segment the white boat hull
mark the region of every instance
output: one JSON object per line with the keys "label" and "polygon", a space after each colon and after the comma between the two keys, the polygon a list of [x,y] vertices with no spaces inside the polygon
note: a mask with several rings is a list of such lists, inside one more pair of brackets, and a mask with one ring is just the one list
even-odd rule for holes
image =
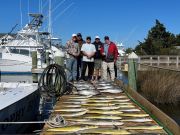
{"label": "white boat hull", "polygon": [[14,60],[0,59],[0,66],[1,64],[0,69],[1,73],[4,74],[20,73],[27,74],[27,73],[31,73],[32,64],[28,62],[26,62]]}
{"label": "white boat hull", "polygon": [[[0,122],[19,122],[30,121],[34,121],[37,115],[39,107],[39,101],[40,99],[39,92],[36,87],[30,88],[27,86],[28,87],[18,88],[13,88],[13,89],[2,92],[2,89],[0,92],[0,104],[1,102],[0,109]],[[0,124],[0,134],[8,134],[25,133],[26,129],[33,125],[25,124]],[[15,83],[14,84],[10,86],[13,87]],[[14,96],[16,98],[11,98]]]}

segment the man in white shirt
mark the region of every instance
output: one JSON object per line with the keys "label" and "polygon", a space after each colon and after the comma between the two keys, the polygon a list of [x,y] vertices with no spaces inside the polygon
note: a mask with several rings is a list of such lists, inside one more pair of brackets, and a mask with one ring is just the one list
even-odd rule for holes
{"label": "man in white shirt", "polygon": [[86,80],[85,77],[86,69],[88,65],[88,80],[91,80],[92,78],[92,77],[94,70],[94,57],[96,50],[95,45],[91,44],[91,37],[87,37],[86,39],[86,43],[82,45],[81,51],[83,55],[83,59],[82,62],[83,60],[82,64],[82,68],[81,79]]}

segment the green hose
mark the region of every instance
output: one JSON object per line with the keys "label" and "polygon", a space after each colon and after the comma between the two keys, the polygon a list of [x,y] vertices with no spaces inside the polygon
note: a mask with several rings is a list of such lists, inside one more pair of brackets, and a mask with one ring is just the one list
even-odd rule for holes
{"label": "green hose", "polygon": [[173,135],[173,133],[165,126],[158,120],[158,118],[151,113],[149,113],[151,112],[147,110],[149,109],[147,109],[133,98],[125,91],[125,94],[137,105],[142,108],[145,112],[149,114],[152,119],[156,121],[159,125],[163,127],[163,128],[168,134],[169,135]]}

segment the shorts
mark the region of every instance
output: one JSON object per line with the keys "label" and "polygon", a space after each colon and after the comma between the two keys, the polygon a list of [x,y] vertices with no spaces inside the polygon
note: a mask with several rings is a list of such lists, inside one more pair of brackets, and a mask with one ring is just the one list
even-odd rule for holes
{"label": "shorts", "polygon": [[97,69],[101,69],[102,67],[102,60],[100,59],[95,59],[94,62],[94,69],[96,70]]}

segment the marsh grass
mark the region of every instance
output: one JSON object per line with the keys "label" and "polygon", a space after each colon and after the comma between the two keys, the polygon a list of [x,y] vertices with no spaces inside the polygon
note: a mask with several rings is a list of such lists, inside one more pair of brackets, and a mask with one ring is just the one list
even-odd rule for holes
{"label": "marsh grass", "polygon": [[137,81],[139,93],[140,91],[146,98],[152,102],[161,103],[165,104],[166,103],[170,103],[177,104],[180,100],[180,72],[176,71],[168,70],[164,69],[160,69],[151,67],[149,67],[147,71],[139,71],[138,73],[138,77]]}

